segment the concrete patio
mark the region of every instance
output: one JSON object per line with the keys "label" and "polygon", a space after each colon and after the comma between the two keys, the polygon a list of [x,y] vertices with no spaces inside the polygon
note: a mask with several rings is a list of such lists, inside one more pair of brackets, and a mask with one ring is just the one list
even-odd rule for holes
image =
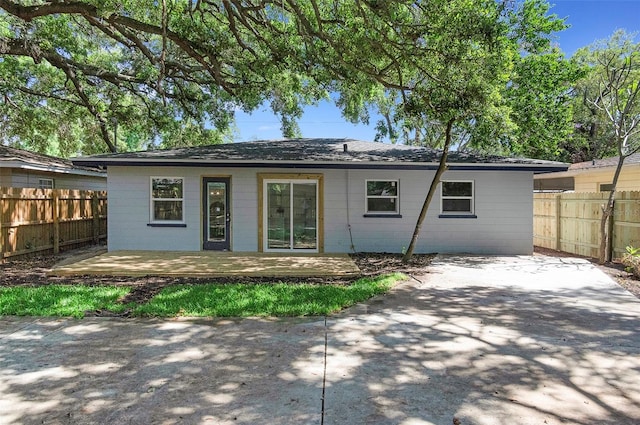
{"label": "concrete patio", "polygon": [[359,269],[347,254],[300,254],[216,252],[212,251],[192,252],[140,251],[114,251],[68,263],[60,264],[54,267],[50,274],[54,276],[97,275],[132,276],[218,277],[237,276],[256,277],[351,277],[360,275]]}

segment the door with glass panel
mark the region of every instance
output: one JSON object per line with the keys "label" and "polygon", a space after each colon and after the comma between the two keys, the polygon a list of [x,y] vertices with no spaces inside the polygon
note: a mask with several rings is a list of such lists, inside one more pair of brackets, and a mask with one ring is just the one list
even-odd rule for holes
{"label": "door with glass panel", "polygon": [[230,178],[203,178],[203,229],[204,233],[203,238],[203,249],[208,250],[222,250],[226,251],[230,249],[230,241],[231,219],[229,200],[229,194]]}
{"label": "door with glass panel", "polygon": [[318,252],[318,196],[317,192],[318,184],[316,180],[283,180],[281,181],[265,181],[264,211],[267,211],[264,215],[266,234],[264,238],[264,251],[307,251]]}

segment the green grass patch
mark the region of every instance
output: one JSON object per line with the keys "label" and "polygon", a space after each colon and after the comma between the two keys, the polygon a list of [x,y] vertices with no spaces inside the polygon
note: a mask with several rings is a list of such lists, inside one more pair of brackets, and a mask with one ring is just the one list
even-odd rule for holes
{"label": "green grass patch", "polygon": [[319,285],[276,283],[272,284],[231,284],[179,285],[165,288],[150,301],[134,310],[134,314],[142,316],[157,316],[161,317],[184,316],[229,317],[264,316],[290,316],[323,315],[332,313],[387,291],[398,281],[406,279],[405,275],[398,273],[368,278],[363,278],[350,285]]}
{"label": "green grass patch", "polygon": [[83,317],[85,311],[94,310],[107,310],[115,312],[122,312],[128,307],[118,302],[118,299],[129,293],[131,289],[126,287],[98,286],[94,287],[79,285],[50,285],[35,287],[14,287],[0,288],[0,316],[12,315],[23,316],[69,316],[78,318]]}

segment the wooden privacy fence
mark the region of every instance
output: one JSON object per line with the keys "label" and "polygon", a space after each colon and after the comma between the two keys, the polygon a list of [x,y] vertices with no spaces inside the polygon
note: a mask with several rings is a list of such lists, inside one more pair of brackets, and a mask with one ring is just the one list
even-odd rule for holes
{"label": "wooden privacy fence", "polygon": [[98,242],[106,237],[107,196],[105,191],[64,190],[58,189],[0,188],[0,261],[6,258],[46,251],[57,253],[61,250],[73,248]]}
{"label": "wooden privacy fence", "polygon": [[[600,193],[570,193],[554,194],[540,193],[534,194],[534,245],[580,255],[597,258],[599,253],[600,231],[600,222],[602,215],[602,207],[606,204],[609,192]],[[612,231],[612,258],[619,258],[626,250],[626,246],[631,245],[635,247],[640,247],[640,192],[616,192],[614,210],[610,227]]]}

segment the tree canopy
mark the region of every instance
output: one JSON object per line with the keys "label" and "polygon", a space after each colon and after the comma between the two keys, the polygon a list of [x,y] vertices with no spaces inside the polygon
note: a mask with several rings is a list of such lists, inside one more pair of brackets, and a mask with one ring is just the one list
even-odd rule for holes
{"label": "tree canopy", "polygon": [[[122,149],[141,149],[159,142],[164,146],[218,142],[230,137],[235,110],[251,111],[266,102],[281,117],[283,136],[299,135],[296,122],[304,106],[337,93],[337,105],[348,120],[368,122],[370,110],[378,110],[384,118],[378,125],[381,137],[443,147],[447,123],[453,119],[452,131],[461,144],[489,149],[495,139],[521,146],[553,118],[532,120],[554,102],[564,107],[555,82],[571,79],[561,56],[549,49],[549,34],[565,27],[561,20],[548,14],[549,6],[545,1],[445,0],[354,1],[312,0],[303,2],[292,0],[124,0],[0,1],[0,139],[22,142],[41,151],[53,145],[63,154]],[[555,73],[543,86],[547,93],[529,113],[516,116],[513,112],[532,96],[531,75],[548,75]]]}
{"label": "tree canopy", "polygon": [[626,156],[633,153],[640,148],[640,97],[638,96],[640,76],[640,43],[634,43],[635,35],[619,29],[607,39],[597,41],[578,50],[574,56],[575,60],[587,71],[583,78],[576,84],[575,108],[576,135],[577,141],[574,154],[576,160],[586,160],[597,159],[609,156]]}
{"label": "tree canopy", "polygon": [[[92,151],[143,148],[159,140],[165,145],[211,143],[222,140],[232,128],[233,112],[238,109],[250,111],[265,101],[271,102],[273,110],[283,118],[284,133],[295,133],[294,118],[301,113],[300,105],[326,96],[326,92],[312,80],[291,72],[286,61],[275,56],[275,52],[253,42],[250,26],[238,25],[234,2],[140,1],[44,1],[20,2],[0,0],[0,119],[2,123],[1,137],[5,140],[20,140],[39,150],[48,143],[57,142],[63,155],[77,150]],[[117,124],[119,140],[113,140]]]}

